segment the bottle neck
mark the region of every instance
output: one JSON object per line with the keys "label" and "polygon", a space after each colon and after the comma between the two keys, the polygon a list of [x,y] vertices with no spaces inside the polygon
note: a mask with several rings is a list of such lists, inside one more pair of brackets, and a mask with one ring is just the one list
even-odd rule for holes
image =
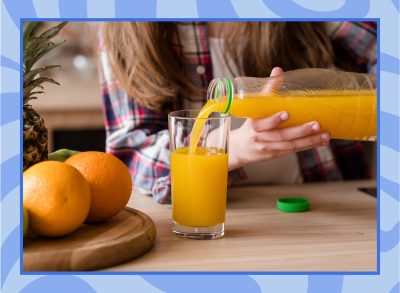
{"label": "bottle neck", "polygon": [[207,99],[208,101],[213,100],[220,101],[218,100],[226,99],[227,102],[225,110],[223,112],[224,114],[228,113],[231,106],[232,101],[233,97],[234,89],[233,83],[231,79],[225,77],[223,78],[216,78],[211,81],[207,92]]}

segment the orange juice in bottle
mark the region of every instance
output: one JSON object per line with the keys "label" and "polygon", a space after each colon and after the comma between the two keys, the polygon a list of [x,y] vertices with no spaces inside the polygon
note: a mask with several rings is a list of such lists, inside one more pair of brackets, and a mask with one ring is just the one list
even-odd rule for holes
{"label": "orange juice in bottle", "polygon": [[[282,124],[282,128],[301,124],[311,121],[318,121],[321,126],[321,130],[330,132],[332,138],[341,139],[375,141],[377,133],[376,124],[377,107],[376,84],[376,79],[375,75],[357,73],[343,72],[325,69],[301,69],[284,72],[281,76],[266,78],[238,77],[232,79],[226,78],[214,79],[210,84],[208,91],[208,101],[200,112],[198,117],[206,117],[213,112],[223,112],[239,118],[263,118],[281,111],[287,111],[290,115],[290,119]],[[199,131],[195,130],[192,139],[195,146]],[[198,129],[202,128],[199,121]]]}

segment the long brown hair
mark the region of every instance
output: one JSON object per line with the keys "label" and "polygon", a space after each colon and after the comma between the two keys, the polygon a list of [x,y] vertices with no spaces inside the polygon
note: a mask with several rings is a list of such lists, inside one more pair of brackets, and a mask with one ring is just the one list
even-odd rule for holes
{"label": "long brown hair", "polygon": [[[103,31],[104,43],[114,75],[128,94],[149,108],[161,111],[179,104],[179,100],[184,96],[204,94],[203,90],[194,85],[182,67],[173,48],[173,41],[179,37],[176,23],[170,22],[109,22],[104,24]],[[236,22],[229,24],[225,40],[227,53],[242,70],[241,74],[248,76],[261,77],[267,77],[274,66],[279,66],[286,70],[310,67],[326,67],[332,64],[332,51],[331,44],[323,22]]]}

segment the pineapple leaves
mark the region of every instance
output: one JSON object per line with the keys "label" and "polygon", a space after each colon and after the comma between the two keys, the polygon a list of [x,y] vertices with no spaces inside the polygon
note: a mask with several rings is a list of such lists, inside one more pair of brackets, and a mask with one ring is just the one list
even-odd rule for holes
{"label": "pineapple leaves", "polygon": [[29,71],[33,66],[41,57],[60,45],[65,42],[55,43],[49,41],[56,36],[59,32],[68,22],[62,22],[56,26],[49,29],[45,31],[37,37],[37,32],[39,28],[43,26],[44,22],[25,22],[24,25],[24,69]]}
{"label": "pineapple leaves", "polygon": [[[35,99],[34,95],[43,93],[43,83],[51,83],[59,85],[59,83],[50,78],[41,75],[46,71],[56,68],[62,68],[58,65],[50,65],[32,69],[37,62],[41,58],[52,50],[65,42],[66,41],[59,42],[57,43],[52,41],[52,40],[68,22],[62,22],[55,26],[46,30],[40,34],[40,32],[44,26],[45,22],[24,22],[23,43],[24,56],[23,65],[23,77],[24,99],[24,106],[30,99]],[[33,91],[38,88],[40,90]]]}
{"label": "pineapple leaves", "polygon": [[60,85],[59,83],[52,79],[45,77],[39,77],[37,78],[32,80],[26,85],[24,85],[24,104],[29,100],[32,98],[29,98],[32,91],[37,87],[43,90],[45,88],[41,85],[45,82],[51,83],[53,84]]}
{"label": "pineapple leaves", "polygon": [[38,94],[42,94],[46,92],[43,91],[35,91],[37,92],[32,92],[28,94],[28,96],[34,98],[31,96]]}
{"label": "pineapple leaves", "polygon": [[30,43],[28,41],[31,36],[35,34],[35,32],[45,23],[41,22],[24,22],[24,32],[23,36],[24,50],[25,52],[25,46]]}
{"label": "pineapple leaves", "polygon": [[24,73],[24,87],[38,74],[47,70],[57,68],[61,68],[61,66],[59,65],[49,65],[51,66],[46,66],[31,70],[31,71]]}
{"label": "pineapple leaves", "polygon": [[41,84],[45,82],[53,83],[54,84],[59,85],[59,83],[52,79],[45,77],[42,76],[32,80],[24,86],[24,95],[27,90],[30,90],[27,93],[31,92],[34,88],[39,87],[43,90],[43,86]]}
{"label": "pineapple leaves", "polygon": [[[56,43],[50,42],[41,50],[35,55],[33,54],[29,56],[27,56],[26,61],[26,65],[30,65],[28,66],[30,67],[26,66],[25,70],[27,70],[31,68],[33,64],[34,64],[43,56],[53,49],[64,43],[66,41],[63,41],[63,42],[55,44]],[[33,51],[35,51],[34,48]]]}
{"label": "pineapple leaves", "polygon": [[46,31],[40,35],[40,38],[44,38],[48,40],[56,36],[59,32],[67,23],[68,22],[61,22],[61,23],[54,27]]}

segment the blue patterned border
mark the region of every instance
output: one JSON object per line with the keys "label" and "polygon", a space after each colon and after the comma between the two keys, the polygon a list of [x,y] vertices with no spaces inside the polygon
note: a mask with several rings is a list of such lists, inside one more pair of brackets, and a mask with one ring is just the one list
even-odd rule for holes
{"label": "blue patterned border", "polygon": [[[136,292],[312,292],[400,292],[399,278],[400,180],[400,101],[400,48],[399,18],[400,6],[398,0],[352,0],[330,1],[292,0],[215,0],[103,0],[100,5],[98,0],[60,0],[56,1],[42,0],[1,0],[1,46],[0,57],[1,97],[0,101],[1,173],[1,292],[54,292],[58,291],[73,292],[128,292],[129,288],[134,288]],[[316,274],[302,275],[280,275],[276,274],[262,275],[184,274],[143,275],[139,276],[118,274],[106,275],[89,274],[69,275],[54,274],[42,275],[21,274],[20,269],[21,234],[20,223],[20,154],[21,150],[20,111],[20,18],[74,18],[83,20],[97,18],[201,18],[205,19],[222,18],[300,18],[298,17],[315,19],[332,18],[380,18],[380,110],[379,114],[380,128],[379,154],[380,184],[379,228],[380,232],[380,275],[320,275]]]}

